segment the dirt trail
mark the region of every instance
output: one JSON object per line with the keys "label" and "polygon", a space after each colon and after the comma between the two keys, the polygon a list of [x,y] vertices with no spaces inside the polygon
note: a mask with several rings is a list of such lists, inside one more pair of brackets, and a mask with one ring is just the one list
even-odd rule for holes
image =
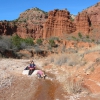
{"label": "dirt trail", "polygon": [[0,89],[0,100],[87,100],[85,99],[90,100],[100,100],[99,98],[95,97],[91,97],[89,96],[77,98],[73,96],[74,97],[70,96],[72,97],[65,97],[68,96],[67,93],[64,92],[62,88],[62,85],[56,80],[54,75],[50,75],[49,77],[51,77],[44,80],[45,79],[37,79],[37,77],[31,76],[33,77],[27,76],[19,76],[15,77],[11,86],[11,87]]}
{"label": "dirt trail", "polygon": [[34,98],[31,99],[34,100],[54,100],[58,99],[61,100],[65,100],[63,96],[64,95],[64,91],[62,89],[61,85],[55,80],[55,76],[51,74],[48,74],[50,79],[44,79],[46,80],[42,79],[39,79],[37,91],[35,93]]}
{"label": "dirt trail", "polygon": [[60,100],[64,100],[64,97],[60,94],[63,94],[64,93],[62,89],[59,84],[55,81],[47,80],[41,80],[41,82],[39,84],[37,91],[36,91],[34,99],[31,100],[54,100],[59,99]]}
{"label": "dirt trail", "polygon": [[14,80],[11,87],[10,87],[3,89],[0,90],[0,100],[56,100],[56,98],[60,100],[65,100],[63,96],[60,94],[64,92],[63,91],[59,83],[57,83],[57,81],[53,79],[54,80],[50,80],[55,76],[51,75],[52,76],[51,79],[36,79],[38,78],[33,76],[33,77],[20,76],[22,77],[18,76],[20,77],[17,76]]}
{"label": "dirt trail", "polygon": [[14,77],[16,78],[14,79],[12,84],[11,87],[0,89],[0,100],[31,100],[31,97],[35,95],[32,94],[34,94],[37,88],[36,82],[34,77],[32,78],[33,77],[29,77],[23,76],[25,77],[21,76],[16,76],[18,77]]}
{"label": "dirt trail", "polygon": [[36,93],[35,94],[35,98],[32,100],[36,100],[34,99],[39,100],[48,100],[46,99],[50,100],[54,100],[55,93],[56,87],[54,83],[49,80],[43,80],[45,81],[41,80],[41,82],[40,82]]}

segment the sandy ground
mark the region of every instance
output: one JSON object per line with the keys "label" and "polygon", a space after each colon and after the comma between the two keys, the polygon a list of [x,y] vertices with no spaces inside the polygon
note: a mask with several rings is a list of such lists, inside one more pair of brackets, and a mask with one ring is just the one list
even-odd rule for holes
{"label": "sandy ground", "polygon": [[[61,76],[57,77],[56,72],[57,74],[57,69],[53,74],[52,70],[48,70],[46,73],[47,75],[47,77],[44,81],[44,79],[39,79],[35,76],[31,76],[23,75],[22,74],[23,69],[29,64],[29,60],[15,59],[0,59],[0,100],[87,100],[100,100],[99,96],[97,95],[93,97],[88,94],[84,96],[83,96],[79,94],[72,95],[68,95],[66,91],[63,88],[63,86],[61,82],[63,82],[62,79],[66,79]],[[35,60],[35,61],[39,68],[42,68],[42,63]],[[60,78],[60,82],[59,80]]]}
{"label": "sandy ground", "polygon": [[57,98],[63,99],[64,100],[64,97],[59,94],[58,90],[63,92],[62,87],[61,89],[60,84],[55,81],[50,80],[53,79],[54,79],[55,76],[51,74],[47,73],[49,74],[49,78],[45,79],[46,80],[42,79],[38,79],[36,76],[32,76],[22,75],[22,72],[26,65],[27,67],[29,60],[22,60],[6,59],[1,59],[0,62],[0,64],[2,64],[2,66],[0,66],[0,69],[1,75],[0,75],[2,79],[0,80],[5,80],[1,82],[0,87],[1,85],[0,92],[0,100],[47,100],[48,97],[48,100],[55,100]]}

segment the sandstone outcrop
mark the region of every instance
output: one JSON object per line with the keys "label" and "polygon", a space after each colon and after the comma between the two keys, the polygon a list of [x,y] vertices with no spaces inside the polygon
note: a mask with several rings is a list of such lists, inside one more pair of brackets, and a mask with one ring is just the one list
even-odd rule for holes
{"label": "sandstone outcrop", "polygon": [[55,9],[57,10],[51,11],[48,13],[48,20],[44,23],[43,32],[43,38],[45,38],[53,36],[61,36],[65,34],[69,34],[76,31],[76,28],[74,22],[73,24],[70,18],[70,13],[66,10],[61,10]]}
{"label": "sandstone outcrop", "polygon": [[75,32],[79,33],[77,32],[82,32],[82,34],[88,34],[92,36],[93,37],[99,37],[97,33],[99,33],[100,32],[99,28],[100,30],[100,17],[99,19],[100,15],[100,12],[99,14],[100,10],[100,3],[99,1],[96,5],[89,7],[88,8],[84,10],[76,16],[75,21],[74,21],[76,25],[76,29],[77,31]]}
{"label": "sandstone outcrop", "polygon": [[42,36],[43,31],[42,30],[43,26],[38,24],[36,25],[35,25],[31,23],[26,23],[28,24],[22,23],[20,24],[18,24],[17,29],[17,33],[20,37],[24,38],[28,37],[37,38],[43,37]]}
{"label": "sandstone outcrop", "polygon": [[6,21],[0,21],[0,35],[11,35],[16,32],[17,27],[16,26],[14,23]]}
{"label": "sandstone outcrop", "polygon": [[24,38],[28,37],[37,38],[46,38],[55,36],[59,37],[64,36],[67,34],[74,33],[79,33],[79,32],[84,35],[88,35],[91,36],[96,39],[100,37],[100,34],[98,34],[100,31],[100,13],[100,2],[97,3],[97,4],[86,9],[81,12],[76,16],[71,15],[69,11],[65,10],[61,10],[55,9],[54,11],[50,11],[49,13],[43,11],[38,8],[34,8],[26,10],[25,12],[21,13],[18,19],[11,21],[0,21],[0,35],[13,35],[15,33],[19,35],[20,37]]}
{"label": "sandstone outcrop", "polygon": [[85,34],[89,33],[90,29],[90,20],[88,15],[87,12],[84,11],[84,12],[78,14],[75,19],[76,27],[76,32],[79,33],[77,32],[82,32],[84,34],[85,32]]}
{"label": "sandstone outcrop", "polygon": [[19,19],[18,17],[17,28],[17,33],[20,37],[24,38],[29,37],[38,38],[42,37],[43,31],[43,24],[47,18],[48,17],[46,12],[43,11],[38,8],[31,8],[33,9],[29,9],[22,13],[21,12]]}

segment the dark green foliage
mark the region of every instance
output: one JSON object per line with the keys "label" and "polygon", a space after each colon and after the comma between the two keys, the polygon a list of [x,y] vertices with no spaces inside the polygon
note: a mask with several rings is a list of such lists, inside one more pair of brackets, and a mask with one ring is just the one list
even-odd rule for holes
{"label": "dark green foliage", "polygon": [[33,38],[25,38],[27,39],[22,39],[23,41],[29,45],[32,45],[30,46],[34,45]]}
{"label": "dark green foliage", "polygon": [[95,42],[94,38],[93,40],[92,38],[92,42]]}
{"label": "dark green foliage", "polygon": [[77,38],[73,36],[72,35],[73,40],[77,40]]}
{"label": "dark green foliage", "polygon": [[54,40],[52,38],[51,40],[50,38],[49,43],[51,47],[55,47],[56,45]]}
{"label": "dark green foliage", "polygon": [[82,38],[82,34],[79,32],[78,34],[79,38]]}
{"label": "dark green foliage", "polygon": [[11,40],[12,39],[8,38],[1,37],[0,42],[0,50],[6,50],[7,48],[7,50],[12,48],[12,45]]}
{"label": "dark green foliage", "polygon": [[13,36],[11,40],[13,41],[11,42],[15,45],[14,46],[20,47],[21,43],[21,38],[17,35],[15,36]]}
{"label": "dark green foliage", "polygon": [[40,45],[41,45],[43,41],[41,40],[43,39],[37,39],[36,43]]}
{"label": "dark green foliage", "polygon": [[13,45],[19,49],[25,48],[26,46],[30,46],[34,45],[33,39],[32,38],[28,38],[24,39],[20,38],[17,34],[16,36],[13,36],[11,40],[12,40]]}
{"label": "dark green foliage", "polygon": [[89,35],[86,35],[86,38],[89,38]]}

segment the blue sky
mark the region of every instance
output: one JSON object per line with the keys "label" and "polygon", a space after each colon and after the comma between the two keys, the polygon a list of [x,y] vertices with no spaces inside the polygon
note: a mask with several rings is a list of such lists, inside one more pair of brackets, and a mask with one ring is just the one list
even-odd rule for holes
{"label": "blue sky", "polygon": [[100,1],[100,0],[0,0],[0,20],[13,20],[18,18],[20,14],[21,13],[28,9],[36,7],[41,8],[39,9],[43,10],[47,12],[55,9],[63,9],[67,8],[68,12],[69,10],[71,14],[77,15],[77,13],[82,11],[82,10],[95,4]]}

